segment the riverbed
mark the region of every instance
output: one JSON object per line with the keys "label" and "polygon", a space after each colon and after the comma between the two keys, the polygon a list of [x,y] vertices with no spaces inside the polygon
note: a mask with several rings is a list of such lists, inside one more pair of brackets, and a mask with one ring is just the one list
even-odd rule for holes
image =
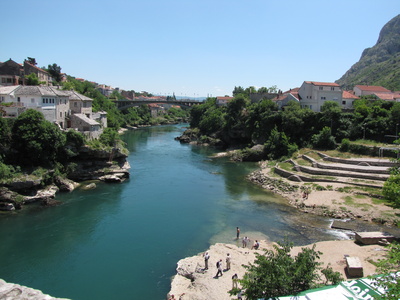
{"label": "riverbed", "polygon": [[330,219],[300,213],[288,205],[284,198],[266,191],[245,180],[246,175],[258,167],[256,163],[234,163],[225,158],[211,158],[217,151],[211,148],[181,144],[173,139],[184,131],[186,125],[168,125],[142,128],[125,132],[122,136],[130,152],[128,159],[131,166],[131,178],[122,184],[98,184],[95,190],[78,189],[71,193],[56,196],[63,205],[46,208],[34,205],[13,213],[0,215],[0,278],[37,289],[53,296],[77,300],[128,299],[164,299],[170,288],[170,278],[175,274],[176,262],[185,256],[191,256],[203,251],[216,242],[236,243],[236,227],[241,228],[241,236],[248,235],[251,239],[282,240],[287,237],[297,245],[304,245],[323,240],[346,239],[346,234],[330,229]]}

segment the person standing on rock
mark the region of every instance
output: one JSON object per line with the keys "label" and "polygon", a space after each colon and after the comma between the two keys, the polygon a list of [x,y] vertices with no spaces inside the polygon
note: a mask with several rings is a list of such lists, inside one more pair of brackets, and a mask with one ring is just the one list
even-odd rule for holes
{"label": "person standing on rock", "polygon": [[226,269],[229,270],[230,270],[231,266],[231,257],[229,253],[228,252],[226,259]]}
{"label": "person standing on rock", "polygon": [[222,270],[222,259],[220,259],[216,264],[217,269],[217,273],[215,277],[219,278],[218,277],[220,273],[221,277],[223,275]]}
{"label": "person standing on rock", "polygon": [[238,283],[237,285],[238,280],[238,276],[236,272],[232,277],[232,289],[238,288]]}
{"label": "person standing on rock", "polygon": [[242,241],[243,248],[247,248],[247,244],[249,240],[247,236],[245,236]]}
{"label": "person standing on rock", "polygon": [[208,270],[208,263],[210,256],[208,252],[205,252],[204,255],[205,268],[203,269]]}
{"label": "person standing on rock", "polygon": [[237,238],[235,239],[239,239],[240,231],[239,227],[237,227],[236,230],[236,236]]}

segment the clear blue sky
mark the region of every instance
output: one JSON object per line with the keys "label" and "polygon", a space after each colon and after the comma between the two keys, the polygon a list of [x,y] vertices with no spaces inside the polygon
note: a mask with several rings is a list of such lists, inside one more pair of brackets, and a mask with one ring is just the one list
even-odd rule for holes
{"label": "clear blue sky", "polygon": [[332,82],[340,78],[360,57],[364,49],[375,45],[381,28],[390,20],[400,13],[400,0],[340,0],[336,1],[318,0],[273,0],[112,0],[71,0],[65,1],[43,0],[20,0],[16,1],[1,1],[1,31],[0,62],[11,58],[21,64],[27,56],[36,58],[39,67],[57,63],[66,74],[128,90],[145,91],[155,93],[194,96],[216,96],[231,95],[234,86],[276,86],[282,90],[300,86],[304,80]]}

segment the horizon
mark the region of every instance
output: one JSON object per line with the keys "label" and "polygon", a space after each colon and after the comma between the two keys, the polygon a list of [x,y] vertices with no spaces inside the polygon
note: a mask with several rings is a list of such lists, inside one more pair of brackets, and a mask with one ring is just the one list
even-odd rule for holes
{"label": "horizon", "polygon": [[[251,3],[245,2],[221,0],[217,2],[206,0],[199,3],[176,0],[169,1],[153,0],[146,2],[133,1],[128,3],[118,0],[111,3],[101,0],[95,2],[88,0],[54,4],[51,0],[28,1],[24,0],[17,2],[6,2],[2,4],[3,11],[14,11],[18,14],[7,13],[4,17],[4,24],[13,24],[12,30],[6,30],[2,36],[9,46],[0,49],[0,62],[10,58],[19,63],[28,57],[36,58],[38,68],[55,63],[68,75],[126,90],[145,91],[154,94],[184,96],[192,98],[213,97],[231,95],[235,86],[276,87],[283,91],[300,86],[304,81],[335,82],[359,60],[364,49],[374,46],[384,25],[399,14],[400,4],[399,0],[387,0],[378,3],[372,0],[350,2],[339,0],[334,4],[313,0],[304,3],[292,0],[286,1],[271,1],[255,0]],[[38,33],[26,34],[26,28],[32,28],[33,23]],[[35,24],[30,20],[36,15]],[[58,21],[53,21],[52,16],[56,16]]]}

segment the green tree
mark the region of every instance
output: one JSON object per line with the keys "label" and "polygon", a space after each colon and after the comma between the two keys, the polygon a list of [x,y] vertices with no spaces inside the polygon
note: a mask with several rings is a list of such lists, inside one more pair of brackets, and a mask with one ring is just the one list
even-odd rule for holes
{"label": "green tree", "polygon": [[29,63],[32,65],[36,66],[37,64],[36,59],[31,57],[27,57],[27,59],[26,59],[28,62]]}
{"label": "green tree", "polygon": [[57,160],[58,156],[65,144],[66,138],[56,125],[44,119],[43,114],[33,109],[28,109],[17,118],[13,126],[12,141],[11,146],[15,151],[14,160],[26,165],[37,166],[48,166],[54,164]]}
{"label": "green tree", "polygon": [[51,64],[53,65],[48,65],[48,66],[47,70],[52,77],[56,82],[61,82],[61,67],[59,66],[55,63]]}
{"label": "green tree", "polygon": [[385,182],[383,187],[382,192],[385,198],[386,199],[392,203],[395,207],[400,208],[400,174],[392,174]]}
{"label": "green tree", "polygon": [[202,133],[209,135],[215,133],[219,131],[223,128],[224,124],[224,116],[221,110],[215,107],[211,107],[204,113],[202,118],[199,124],[199,129],[200,129]]}
{"label": "green tree", "polygon": [[12,123],[13,119],[4,118],[0,117],[0,156],[6,155],[10,146],[12,134],[12,126],[11,121]]}
{"label": "green tree", "polygon": [[332,136],[331,132],[331,128],[330,128],[326,126],[317,134],[313,134],[311,142],[313,147],[317,149],[325,149],[323,150],[331,149],[335,149],[336,147],[336,142],[334,136]]}
{"label": "green tree", "polygon": [[264,151],[268,159],[274,160],[286,157],[290,157],[294,152],[298,150],[297,144],[290,143],[289,139],[284,132],[279,132],[276,127],[271,131],[271,132],[267,140],[264,145]]}
{"label": "green tree", "polygon": [[116,147],[119,142],[121,141],[120,137],[118,133],[115,129],[111,128],[105,128],[99,139],[102,144],[112,147]]}
{"label": "green tree", "polygon": [[245,95],[241,94],[236,96],[233,100],[229,102],[226,108],[225,122],[225,126],[224,130],[229,137],[238,140],[246,141],[246,135],[245,137],[246,127],[246,122],[248,117],[248,113],[247,108],[250,104],[250,100]]}
{"label": "green tree", "polygon": [[30,74],[26,76],[25,75],[26,80],[26,84],[30,86],[36,86],[41,84],[43,82],[39,81],[39,80],[38,76],[34,73],[32,73]]}
{"label": "green tree", "polygon": [[263,298],[267,299],[280,296],[293,295],[308,289],[315,288],[320,277],[317,272],[320,268],[320,264],[317,261],[322,253],[315,250],[315,245],[311,248],[303,248],[296,257],[289,254],[294,244],[286,242],[279,242],[278,245],[274,245],[274,250],[266,250],[263,255],[257,253],[256,258],[254,262],[244,266],[247,270],[242,280],[240,281],[245,292],[247,299],[256,299]]}
{"label": "green tree", "polygon": [[234,96],[244,93],[244,88],[240,86],[235,87],[237,86],[235,86],[233,91],[232,94]]}
{"label": "green tree", "polygon": [[377,272],[382,275],[377,277],[373,277],[376,281],[375,285],[385,290],[387,292],[382,295],[377,299],[388,300],[396,300],[400,299],[400,243],[393,243],[388,246],[389,250],[386,257],[377,263]]}

